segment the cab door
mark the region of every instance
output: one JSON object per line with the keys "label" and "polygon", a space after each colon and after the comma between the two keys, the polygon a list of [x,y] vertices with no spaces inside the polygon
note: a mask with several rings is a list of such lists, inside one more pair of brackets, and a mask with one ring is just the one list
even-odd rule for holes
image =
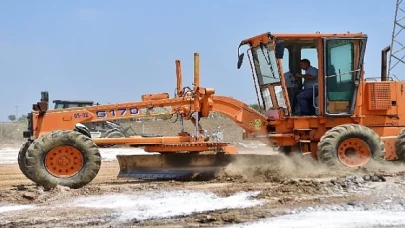
{"label": "cab door", "polygon": [[325,115],[334,116],[344,116],[353,115],[358,87],[363,66],[366,43],[366,38],[323,38],[324,54],[324,80],[323,84],[324,88],[324,111]]}

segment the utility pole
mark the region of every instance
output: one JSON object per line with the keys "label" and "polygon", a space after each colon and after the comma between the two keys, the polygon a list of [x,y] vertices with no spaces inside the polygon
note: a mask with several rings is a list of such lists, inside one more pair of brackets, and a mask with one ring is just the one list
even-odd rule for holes
{"label": "utility pole", "polygon": [[396,5],[394,17],[392,35],[391,40],[389,61],[388,68],[388,77],[393,77],[398,79],[395,74],[398,72],[401,72],[401,70],[393,71],[394,68],[400,63],[405,64],[405,57],[404,53],[405,47],[403,43],[405,39],[402,35],[404,35],[403,31],[405,27],[405,21],[404,23],[405,15],[405,8],[403,0],[396,0]]}

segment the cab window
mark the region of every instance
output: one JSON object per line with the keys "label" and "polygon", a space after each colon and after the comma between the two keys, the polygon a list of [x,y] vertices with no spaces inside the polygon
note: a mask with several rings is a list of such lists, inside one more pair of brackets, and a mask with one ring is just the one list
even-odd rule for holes
{"label": "cab window", "polygon": [[77,104],[69,104],[68,103],[67,108],[71,108],[78,107],[80,106]]}
{"label": "cab window", "polygon": [[354,56],[354,51],[353,53],[354,46],[353,41],[349,40],[329,40],[326,44],[326,49],[327,53],[326,62],[327,96],[328,100],[333,101],[351,101],[353,96],[354,90],[354,78],[355,74],[354,69],[354,64],[353,60]]}
{"label": "cab window", "polygon": [[55,110],[56,109],[63,109],[64,108],[64,104],[56,104]]}

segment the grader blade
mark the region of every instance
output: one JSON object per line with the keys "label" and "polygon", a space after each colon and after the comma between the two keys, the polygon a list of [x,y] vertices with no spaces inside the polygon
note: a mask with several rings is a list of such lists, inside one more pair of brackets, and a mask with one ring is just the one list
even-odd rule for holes
{"label": "grader blade", "polygon": [[271,164],[280,160],[277,156],[250,154],[199,154],[177,153],[175,154],[145,155],[117,155],[120,168],[118,178],[156,179],[186,180],[196,178],[212,178],[219,172],[231,164],[238,166],[248,166],[264,164]]}
{"label": "grader blade", "polygon": [[175,154],[143,155],[117,155],[118,163],[119,161],[120,171],[117,178],[128,178],[151,179],[189,179],[198,176],[205,176],[214,175],[231,162],[231,156],[227,154],[199,154],[177,153]]}

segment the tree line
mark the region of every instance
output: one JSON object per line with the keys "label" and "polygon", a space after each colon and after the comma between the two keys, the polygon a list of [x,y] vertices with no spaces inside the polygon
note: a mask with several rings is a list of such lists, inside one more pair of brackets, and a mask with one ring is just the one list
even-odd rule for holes
{"label": "tree line", "polygon": [[17,116],[12,114],[13,115],[8,115],[8,120],[12,122],[26,122],[27,120],[27,115],[21,115],[21,116],[17,118]]}

